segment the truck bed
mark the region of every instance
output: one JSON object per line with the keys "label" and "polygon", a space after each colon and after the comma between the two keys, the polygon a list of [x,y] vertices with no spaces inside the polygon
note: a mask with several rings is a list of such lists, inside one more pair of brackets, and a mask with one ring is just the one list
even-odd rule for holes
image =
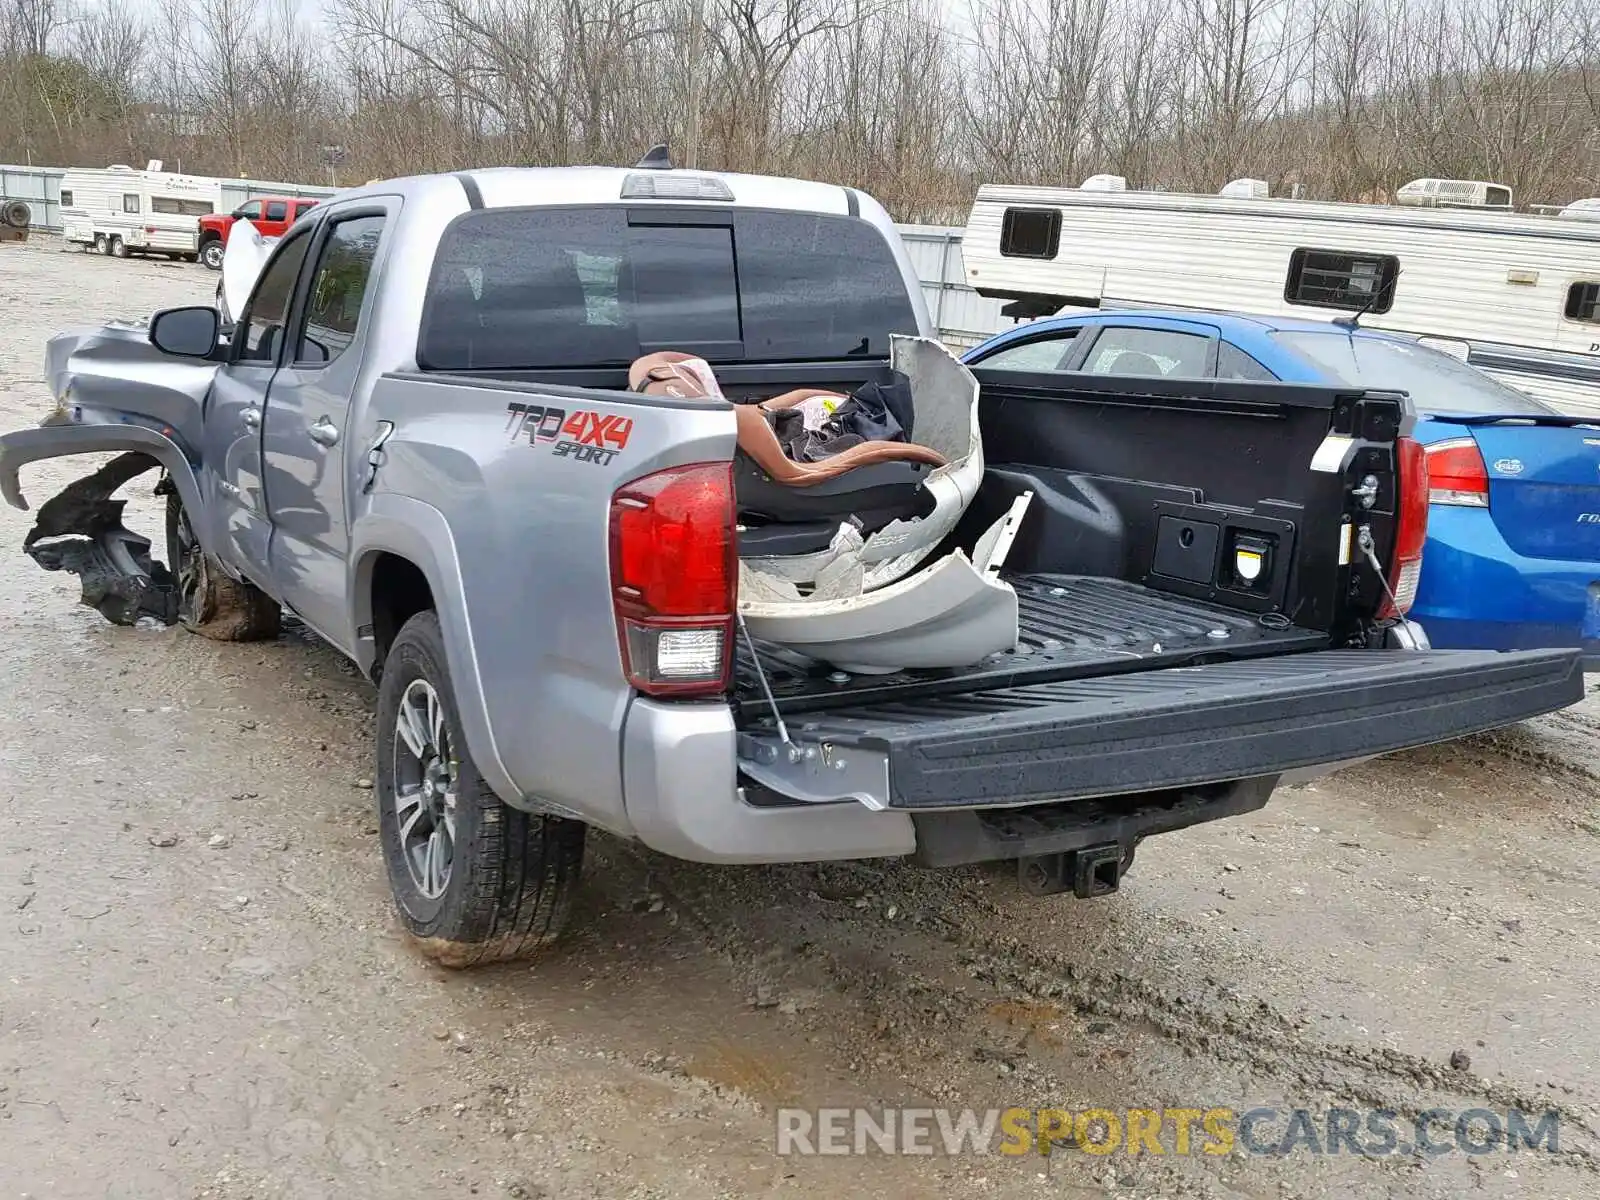
{"label": "truck bed", "polygon": [[1012,579],[1021,600],[1021,646],[963,671],[846,677],[771,646],[758,646],[760,660],[797,753],[787,756],[750,656],[739,662],[737,702],[742,726],[741,779],[760,803],[787,803],[772,791],[816,802],[836,793],[879,807],[925,813],[1137,794],[1174,800],[1201,787],[1409,748],[1525,719],[1580,699],[1584,680],[1576,652],[1384,651],[1332,648],[1326,635],[1103,577],[1032,575]]}
{"label": "truck bed", "polygon": [[[1019,646],[960,670],[905,671],[890,675],[844,675],[795,652],[763,642],[755,645],[768,683],[784,717],[843,708],[926,700],[993,690],[1329,648],[1327,634],[1295,628],[1277,613],[1260,616],[1110,578],[1056,574],[1007,576],[1020,601]],[[737,711],[741,723],[772,715],[747,646],[742,645],[736,676]]]}

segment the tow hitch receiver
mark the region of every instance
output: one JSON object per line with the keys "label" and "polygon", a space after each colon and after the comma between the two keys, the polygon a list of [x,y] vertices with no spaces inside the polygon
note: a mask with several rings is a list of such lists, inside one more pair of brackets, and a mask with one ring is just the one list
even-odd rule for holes
{"label": "tow hitch receiver", "polygon": [[1125,852],[1122,846],[1113,842],[1057,853],[1019,858],[1018,863],[1019,880],[1026,891],[1034,895],[1054,895],[1070,890],[1076,897],[1085,899],[1111,894],[1118,890],[1122,873],[1132,857],[1131,851]]}

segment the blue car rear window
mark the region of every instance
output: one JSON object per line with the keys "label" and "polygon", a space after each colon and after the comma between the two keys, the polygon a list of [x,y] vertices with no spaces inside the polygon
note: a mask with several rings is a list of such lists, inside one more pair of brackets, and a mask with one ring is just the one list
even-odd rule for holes
{"label": "blue car rear window", "polygon": [[1496,380],[1481,371],[1441,351],[1415,343],[1351,335],[1338,331],[1320,332],[1286,331],[1274,334],[1280,341],[1314,361],[1338,382],[1366,388],[1404,390],[1420,411],[1471,414],[1540,415],[1554,413],[1553,409],[1529,395]]}

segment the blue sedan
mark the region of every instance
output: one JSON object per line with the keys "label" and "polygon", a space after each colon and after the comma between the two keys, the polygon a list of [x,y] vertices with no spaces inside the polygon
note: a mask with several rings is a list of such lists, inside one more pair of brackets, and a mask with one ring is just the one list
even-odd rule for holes
{"label": "blue sedan", "polygon": [[1600,669],[1600,426],[1564,415],[1447,354],[1412,338],[1323,322],[1237,315],[1130,311],[1102,311],[1035,321],[990,338],[963,356],[966,364],[1040,371],[1274,381],[1405,390],[1419,412],[1414,437],[1426,447],[1430,481],[1429,525],[1418,594],[1410,612],[1438,647],[1500,649],[1583,646],[1589,669]]}

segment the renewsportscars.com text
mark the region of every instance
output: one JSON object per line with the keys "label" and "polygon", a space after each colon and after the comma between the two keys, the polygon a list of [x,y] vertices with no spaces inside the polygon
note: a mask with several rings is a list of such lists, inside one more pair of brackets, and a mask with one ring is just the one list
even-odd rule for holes
{"label": "renewsportscars.com text", "polygon": [[1536,1151],[1559,1153],[1561,1116],[1554,1110],[1433,1109],[1410,1115],[1386,1109],[1329,1108],[1325,1110],[1211,1107],[1040,1109],[1016,1108],[986,1110],[927,1108],[784,1108],[776,1111],[776,1152],[780,1155],[921,1155],[998,1154],[1012,1156],[1070,1151],[1098,1155],[1348,1155],[1368,1158],[1395,1155],[1491,1154]]}

